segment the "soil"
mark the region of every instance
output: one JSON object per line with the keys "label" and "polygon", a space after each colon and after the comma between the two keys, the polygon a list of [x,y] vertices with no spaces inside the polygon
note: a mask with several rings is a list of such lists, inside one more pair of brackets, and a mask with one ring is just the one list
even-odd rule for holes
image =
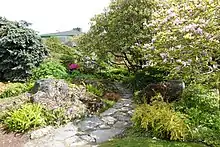
{"label": "soil", "polygon": [[8,84],[1,82],[0,83],[0,94],[5,90]]}
{"label": "soil", "polygon": [[25,135],[13,133],[6,133],[1,127],[0,125],[0,147],[21,147],[23,146],[26,141],[27,143],[28,137],[28,136],[24,134]]}

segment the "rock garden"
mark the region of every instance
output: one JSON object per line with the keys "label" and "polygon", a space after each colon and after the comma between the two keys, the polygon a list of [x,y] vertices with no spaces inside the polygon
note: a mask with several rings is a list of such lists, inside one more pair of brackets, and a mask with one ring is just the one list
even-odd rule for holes
{"label": "rock garden", "polygon": [[219,26],[220,4],[218,0],[186,0],[182,2],[175,0],[160,1],[156,0],[116,0],[111,2],[104,12],[92,18],[90,30],[82,35],[70,39],[76,43],[77,47],[70,47],[64,44],[57,38],[48,38],[44,40],[23,21],[11,21],[0,17],[0,147],[134,147],[153,147],[157,146],[168,147],[203,147],[207,146],[220,147],[220,70],[220,35]]}

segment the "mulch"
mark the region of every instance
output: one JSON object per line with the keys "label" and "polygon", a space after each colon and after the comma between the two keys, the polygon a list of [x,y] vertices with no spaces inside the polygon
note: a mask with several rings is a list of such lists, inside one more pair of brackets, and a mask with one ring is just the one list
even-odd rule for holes
{"label": "mulch", "polygon": [[3,128],[0,127],[0,147],[23,147],[24,143],[28,141],[28,136],[26,134],[10,133],[5,132]]}

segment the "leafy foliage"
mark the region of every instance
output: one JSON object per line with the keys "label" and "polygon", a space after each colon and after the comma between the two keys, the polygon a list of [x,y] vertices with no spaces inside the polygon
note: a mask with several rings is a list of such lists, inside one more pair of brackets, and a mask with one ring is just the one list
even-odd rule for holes
{"label": "leafy foliage", "polygon": [[37,104],[25,104],[20,108],[16,110],[12,110],[12,111],[7,113],[7,117],[5,118],[4,123],[9,131],[22,132],[24,132],[32,128],[34,128],[46,125],[45,119],[44,119],[42,111],[43,111],[43,107]]}
{"label": "leafy foliage", "polygon": [[137,107],[134,114],[132,119],[134,123],[135,126],[139,129],[145,129],[146,131],[150,131],[153,135],[153,136],[165,139],[176,140],[183,140],[187,138],[189,133],[188,130],[187,126],[184,121],[186,117],[182,114],[173,110],[170,105],[164,102],[155,101],[152,105],[144,104],[141,105]]}
{"label": "leafy foliage", "polygon": [[146,68],[135,73],[135,75],[132,80],[132,84],[133,90],[141,90],[145,88],[148,84],[152,83],[156,83],[161,82],[165,80],[167,75],[169,74],[168,69],[161,67],[150,67]]}
{"label": "leafy foliage", "polygon": [[68,118],[64,111],[65,110],[61,108],[53,110],[48,110],[39,104],[26,103],[19,108],[18,109],[10,110],[7,112],[3,113],[0,119],[0,121],[3,121],[3,123],[5,126],[7,130],[17,132],[23,132],[27,131],[31,129],[35,129],[35,128],[44,126],[48,125],[52,125],[57,126],[62,125],[66,123],[71,119],[69,118]]}
{"label": "leafy foliage", "polygon": [[49,77],[53,77],[62,79],[67,77],[68,75],[66,67],[65,67],[60,63],[57,61],[53,60],[49,60],[44,62],[38,67],[33,69],[32,74],[32,79],[35,80]]}
{"label": "leafy foliage", "polygon": [[125,79],[126,78],[130,76],[131,74],[124,68],[112,68],[106,71],[96,73],[102,77],[102,78],[107,79],[112,81],[116,81],[123,82]]}
{"label": "leafy foliage", "polygon": [[7,19],[0,17],[0,79],[3,80],[14,81],[18,81],[25,80],[28,76],[30,74],[30,70],[34,67],[39,65],[43,60],[48,53],[40,38],[34,30],[30,29],[23,23],[8,21]]}
{"label": "leafy foliage", "polygon": [[114,107],[112,106],[117,102],[105,99],[102,99],[102,102],[104,102],[104,106],[99,110],[99,113],[101,113],[109,109],[110,108]]}
{"label": "leafy foliage", "polygon": [[209,145],[215,146],[219,146],[220,144],[219,139],[220,141],[219,135],[218,135],[220,131],[220,122],[219,99],[219,95],[217,91],[218,90],[211,90],[204,86],[200,85],[194,85],[196,84],[188,86],[185,90],[183,94],[182,100],[178,103],[174,105],[176,105],[176,110],[181,112],[187,114],[188,116],[187,124],[189,125],[192,131],[192,138],[193,140],[202,141]]}
{"label": "leafy foliage", "polygon": [[103,97],[103,90],[100,88],[98,88],[90,84],[88,84],[87,86],[86,84],[86,89],[90,92],[96,95],[101,97],[102,95]]}
{"label": "leafy foliage", "polygon": [[179,110],[185,111],[188,109],[195,108],[204,112],[208,112],[211,113],[217,111],[219,107],[219,99],[217,90],[211,90],[206,87],[199,84],[195,84],[188,86],[184,91],[182,97],[182,99],[179,105]]}
{"label": "leafy foliage", "polygon": [[51,58],[58,60],[65,65],[69,64],[70,63],[78,63],[78,57],[76,49],[65,45],[61,43],[59,39],[54,37],[50,37],[52,38],[49,38],[45,40],[45,44],[49,50],[50,52]]}
{"label": "leafy foliage", "polygon": [[91,20],[91,27],[88,33],[81,37],[79,41],[79,48],[84,51],[84,55],[93,56],[94,52],[98,59],[99,60],[104,61],[108,63],[113,63],[120,64],[122,63],[128,67],[132,71],[142,67],[141,66],[140,61],[142,57],[141,50],[133,47],[136,43],[140,43],[151,40],[151,34],[149,29],[143,27],[143,23],[150,21],[151,13],[152,9],[154,9],[154,1],[146,0],[128,0],[130,1],[122,0],[116,0],[111,2],[110,6],[106,10],[104,13],[97,15]]}
{"label": "leafy foliage", "polygon": [[43,111],[45,120],[47,124],[48,125],[52,125],[57,126],[62,125],[66,123],[70,120],[65,113],[64,109],[60,108],[52,110],[45,110]]}
{"label": "leafy foliage", "polygon": [[5,98],[9,97],[18,96],[20,94],[31,90],[33,86],[33,83],[24,83],[26,84],[20,83],[11,83],[13,84],[9,84],[9,85],[6,89],[5,91],[0,94],[0,98]]}

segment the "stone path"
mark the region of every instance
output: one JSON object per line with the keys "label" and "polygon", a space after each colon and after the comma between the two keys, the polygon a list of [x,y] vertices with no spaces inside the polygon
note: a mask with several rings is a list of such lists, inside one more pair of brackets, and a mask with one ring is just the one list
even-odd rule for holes
{"label": "stone path", "polygon": [[116,136],[122,134],[125,129],[131,125],[130,119],[132,115],[133,111],[132,100],[131,102],[132,94],[128,89],[124,89],[121,85],[117,84],[118,89],[122,92],[122,98],[111,108],[100,114],[100,116],[94,116],[86,118],[83,120],[65,125],[65,126],[55,129],[49,126],[49,127],[35,131],[31,133],[31,140],[24,145],[24,147],[95,147],[99,143],[104,142]]}

